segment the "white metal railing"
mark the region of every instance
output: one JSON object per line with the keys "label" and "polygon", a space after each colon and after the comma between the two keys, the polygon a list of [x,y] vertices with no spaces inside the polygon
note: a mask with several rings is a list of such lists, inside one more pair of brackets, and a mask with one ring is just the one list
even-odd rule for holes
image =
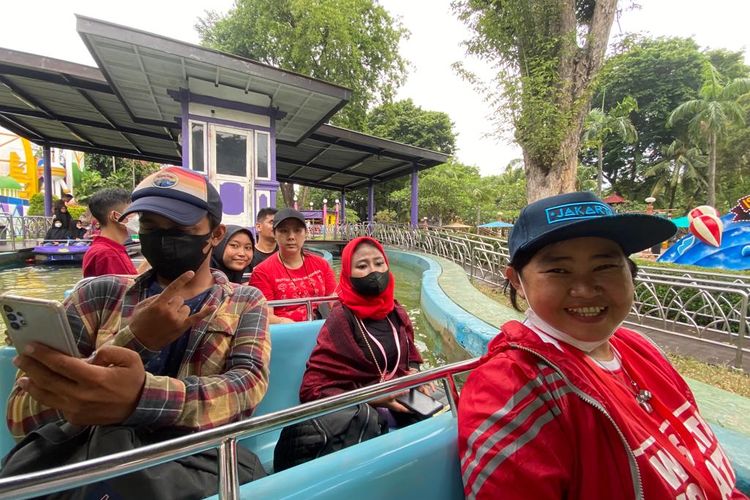
{"label": "white metal railing", "polygon": [[0,245],[8,245],[12,251],[19,247],[27,247],[30,241],[35,244],[39,241],[43,240],[46,233],[52,223],[53,218],[42,216],[16,216],[4,213],[0,213]]}

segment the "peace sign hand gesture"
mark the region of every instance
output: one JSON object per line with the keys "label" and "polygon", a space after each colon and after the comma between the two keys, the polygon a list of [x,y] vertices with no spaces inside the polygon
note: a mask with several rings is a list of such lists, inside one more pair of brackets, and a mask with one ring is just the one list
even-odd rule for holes
{"label": "peace sign hand gesture", "polygon": [[129,325],[132,333],[149,350],[156,351],[160,350],[178,338],[186,331],[211,314],[216,310],[216,306],[205,306],[199,311],[191,315],[190,308],[183,302],[191,297],[185,297],[185,289],[196,274],[192,271],[187,271],[170,283],[160,294],[148,298],[136,305]]}

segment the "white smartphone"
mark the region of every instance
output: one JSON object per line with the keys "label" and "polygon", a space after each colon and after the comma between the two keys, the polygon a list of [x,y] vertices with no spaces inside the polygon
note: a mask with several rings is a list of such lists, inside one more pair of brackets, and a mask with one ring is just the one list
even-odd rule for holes
{"label": "white smartphone", "polygon": [[41,343],[63,353],[76,357],[80,357],[78,349],[70,327],[64,307],[60,302],[53,300],[34,298],[5,294],[0,294],[0,311],[7,327],[7,331],[17,352],[21,353],[26,345],[32,341]]}

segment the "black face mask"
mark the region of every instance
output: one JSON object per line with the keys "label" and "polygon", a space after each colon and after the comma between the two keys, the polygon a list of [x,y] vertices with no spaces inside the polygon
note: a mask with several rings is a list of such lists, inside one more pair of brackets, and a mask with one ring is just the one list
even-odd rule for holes
{"label": "black face mask", "polygon": [[187,271],[197,271],[209,254],[202,251],[211,237],[211,232],[204,235],[192,235],[186,234],[174,228],[169,230],[159,229],[139,234],[139,240],[141,244],[141,252],[157,274],[172,281]]}
{"label": "black face mask", "polygon": [[356,278],[354,277],[350,277],[350,281],[355,291],[361,296],[370,297],[378,296],[385,291],[390,281],[390,271],[382,272],[374,271],[363,277]]}

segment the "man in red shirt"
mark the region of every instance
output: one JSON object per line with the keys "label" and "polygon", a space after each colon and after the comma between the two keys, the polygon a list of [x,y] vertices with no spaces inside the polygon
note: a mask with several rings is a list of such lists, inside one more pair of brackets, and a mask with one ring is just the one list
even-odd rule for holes
{"label": "man in red shirt", "polygon": [[101,232],[99,236],[94,237],[92,245],[84,255],[83,264],[83,277],[93,277],[108,274],[114,274],[135,275],[137,272],[125,249],[124,243],[131,234],[137,233],[137,215],[133,214],[123,222],[117,222],[121,215],[130,203],[130,193],[124,189],[118,188],[100,190],[90,199],[89,208],[94,218],[101,224]]}

